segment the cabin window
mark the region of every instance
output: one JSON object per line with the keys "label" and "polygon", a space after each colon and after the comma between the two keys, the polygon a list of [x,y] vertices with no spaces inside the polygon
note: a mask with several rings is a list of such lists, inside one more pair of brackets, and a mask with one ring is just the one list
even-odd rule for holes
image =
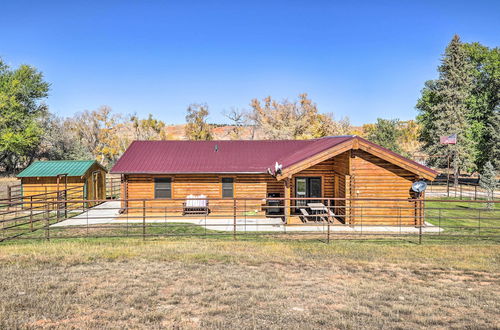
{"label": "cabin window", "polygon": [[163,199],[170,198],[172,197],[171,182],[171,178],[155,178],[154,182],[155,184],[155,199]]}
{"label": "cabin window", "polygon": [[225,198],[233,198],[234,196],[234,179],[232,178],[222,178],[222,197]]}

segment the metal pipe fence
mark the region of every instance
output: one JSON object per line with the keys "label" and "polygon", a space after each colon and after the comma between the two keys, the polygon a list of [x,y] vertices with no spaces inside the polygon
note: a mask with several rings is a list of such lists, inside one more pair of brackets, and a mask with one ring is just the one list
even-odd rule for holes
{"label": "metal pipe fence", "polygon": [[[250,239],[268,237],[294,239],[318,239],[328,242],[337,239],[404,239],[420,243],[424,240],[454,240],[483,239],[498,242],[500,238],[500,200],[490,202],[432,199],[323,198],[319,199],[295,198],[275,198],[269,199],[241,198],[227,199],[219,198],[197,199],[207,204],[209,208],[199,207],[186,214],[186,199],[170,199],[166,200],[150,199],[85,200],[69,198],[69,191],[56,192],[56,196],[45,200],[25,197],[14,201],[0,200],[0,241],[35,239],[104,238],[135,237],[145,239],[155,237],[200,237],[224,239]],[[269,204],[270,200],[280,202],[278,206]]]}
{"label": "metal pipe fence", "polygon": [[120,197],[121,185],[121,180],[120,178],[112,177],[106,177],[106,198],[109,199],[115,199]]}
{"label": "metal pipe fence", "polygon": [[436,179],[436,180],[428,182],[428,189],[426,190],[426,194],[431,197],[440,197],[457,198],[461,200],[483,200],[488,199],[488,197],[495,199],[495,200],[500,199],[500,190],[494,190],[491,194],[479,185],[478,180],[468,181],[460,178],[458,185],[454,185],[453,181],[448,181],[445,179]]}

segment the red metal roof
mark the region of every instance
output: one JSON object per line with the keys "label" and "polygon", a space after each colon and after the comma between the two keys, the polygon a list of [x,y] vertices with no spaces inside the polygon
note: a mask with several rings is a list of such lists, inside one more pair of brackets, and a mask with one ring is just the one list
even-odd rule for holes
{"label": "red metal roof", "polygon": [[[284,169],[323,151],[342,143],[358,137],[352,136],[338,136],[307,140],[235,140],[213,141],[134,141],[113,167],[110,173],[152,173],[156,174],[167,173],[266,173],[268,168],[274,169],[275,162],[282,164]],[[400,155],[394,154],[403,159],[410,161]],[[422,165],[416,164],[426,169],[431,170]]]}

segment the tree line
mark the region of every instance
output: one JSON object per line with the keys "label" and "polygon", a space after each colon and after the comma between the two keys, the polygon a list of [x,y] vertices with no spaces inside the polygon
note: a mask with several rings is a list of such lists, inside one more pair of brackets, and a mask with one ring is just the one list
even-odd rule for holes
{"label": "tree line", "polygon": [[[499,49],[486,47],[477,43],[462,43],[456,35],[446,48],[438,70],[438,78],[426,82],[416,106],[418,113],[416,120],[378,119],[376,123],[355,127],[350,122],[348,117],[336,119],[332,113],[320,113],[316,103],[304,93],[291,100],[277,100],[271,97],[251,100],[248,109],[233,108],[222,113],[230,124],[225,125],[209,123],[210,110],[208,104],[190,104],[186,110],[186,124],[181,135],[169,133],[167,124],[151,115],[143,119],[135,114],[125,115],[113,112],[111,108],[104,106],[94,110],[87,110],[67,118],[61,118],[51,113],[43,101],[49,96],[50,84],[44,80],[43,74],[32,66],[25,65],[12,69],[0,59],[0,170],[6,173],[14,173],[37,159],[95,159],[109,167],[115,162],[133,140],[164,140],[181,138],[195,140],[228,139],[307,139],[338,135],[357,134],[389,149],[409,157],[421,152],[430,157],[427,161],[429,165],[445,168],[448,155],[456,173],[477,171],[482,172],[486,168],[498,171],[500,159],[500,125],[499,121],[500,77]],[[457,145],[440,145],[439,137],[457,134]]]}
{"label": "tree line", "polygon": [[[429,160],[430,165],[445,167],[448,157],[451,161],[456,180],[461,172],[473,172],[498,171],[500,166],[500,51],[498,47],[492,49],[477,43],[462,43],[459,36],[455,35],[445,50],[438,68],[439,75],[437,79],[427,81],[416,106],[418,112],[417,121],[422,127],[419,138],[423,145],[423,151],[434,157]],[[440,137],[456,135],[458,143],[445,145],[440,143]]]}

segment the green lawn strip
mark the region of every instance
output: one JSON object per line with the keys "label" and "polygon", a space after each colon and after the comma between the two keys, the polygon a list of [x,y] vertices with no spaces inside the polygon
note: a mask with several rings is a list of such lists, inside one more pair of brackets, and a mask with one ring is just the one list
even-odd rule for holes
{"label": "green lawn strip", "polygon": [[500,236],[500,205],[496,204],[494,209],[490,210],[487,209],[485,203],[475,203],[466,201],[454,202],[447,202],[445,198],[443,202],[429,201],[425,203],[425,220],[433,225],[440,226],[443,230],[442,234],[451,235],[463,235]]}

